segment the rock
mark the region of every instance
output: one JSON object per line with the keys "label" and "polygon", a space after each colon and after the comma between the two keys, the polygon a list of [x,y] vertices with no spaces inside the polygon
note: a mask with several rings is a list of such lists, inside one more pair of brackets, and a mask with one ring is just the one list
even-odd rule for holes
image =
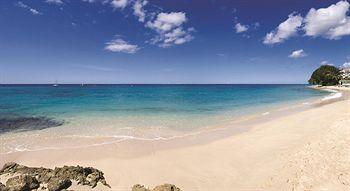
{"label": "rock", "polygon": [[96,187],[97,184],[99,179],[101,178],[99,173],[95,172],[92,173],[87,176],[87,180],[89,181],[90,185],[92,188]]}
{"label": "rock", "polygon": [[18,164],[13,162],[8,162],[10,163],[6,163],[0,171],[0,174],[9,173],[14,173],[16,169],[17,166],[19,166]]}
{"label": "rock", "polygon": [[51,191],[61,191],[61,190],[69,188],[72,184],[71,180],[67,178],[65,179],[51,178],[47,185],[48,190]]}
{"label": "rock", "polygon": [[132,191],[150,191],[150,190],[146,188],[142,185],[138,184],[137,184],[132,187]]}
{"label": "rock", "polygon": [[0,191],[8,191],[8,189],[5,185],[0,182]]}
{"label": "rock", "polygon": [[40,185],[36,178],[28,175],[19,175],[21,176],[16,176],[8,179],[6,183],[6,187],[10,190],[17,191],[28,191],[39,188]]}
{"label": "rock", "polygon": [[158,186],[153,189],[153,191],[182,191],[174,185],[170,184],[164,184],[159,186]]}
{"label": "rock", "polygon": [[62,125],[63,123],[64,122],[57,121],[44,117],[7,117],[5,118],[1,117],[0,120],[0,133],[2,133],[12,131],[20,131],[35,130],[39,130],[52,127],[56,127]]}
{"label": "rock", "polygon": [[137,184],[132,187],[132,191],[182,191],[179,188],[174,185],[170,184],[165,184],[158,186],[157,186],[153,189],[148,189],[143,186],[144,185]]}
{"label": "rock", "polygon": [[51,169],[40,168],[36,170],[38,171],[34,173],[37,174],[37,178],[39,182],[47,183],[52,177],[54,177],[55,174],[53,170]]}
{"label": "rock", "polygon": [[[61,168],[56,167],[55,169],[50,169],[41,167],[41,168],[28,167],[11,162],[4,165],[4,166],[0,171],[0,175],[5,174],[11,174],[11,175],[15,174],[28,175],[32,177],[36,177],[38,182],[48,184],[50,181],[52,185],[57,185],[57,180],[66,180],[62,183],[67,183],[66,179],[70,181],[73,180],[77,181],[78,184],[91,186],[92,188],[96,187],[97,183],[99,182],[105,186],[110,187],[107,183],[103,175],[103,172],[97,169],[91,167],[71,166],[65,166]],[[54,188],[54,186],[51,187]],[[63,184],[66,185],[68,184]]]}
{"label": "rock", "polygon": [[71,166],[65,166],[61,168],[55,168],[53,173],[54,173],[56,177],[66,178],[74,180],[76,180],[78,184],[87,185],[88,185],[94,188],[97,184],[99,182],[108,187],[110,187],[106,182],[102,172],[94,168],[90,167],[86,167],[76,166],[77,167]]}

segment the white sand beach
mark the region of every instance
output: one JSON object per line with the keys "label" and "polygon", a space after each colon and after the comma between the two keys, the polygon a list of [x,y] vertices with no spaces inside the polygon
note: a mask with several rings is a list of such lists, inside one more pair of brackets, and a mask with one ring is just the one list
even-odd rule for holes
{"label": "white sand beach", "polygon": [[350,0],[166,0],[0,0],[0,191],[350,191]]}
{"label": "white sand beach", "polygon": [[[307,110],[285,115],[281,117],[258,123],[253,125],[250,130],[215,140],[205,141],[193,141],[202,138],[195,136],[184,140],[180,138],[170,143],[159,141],[104,145],[86,148],[57,150],[47,150],[28,152],[19,152],[1,155],[0,165],[12,161],[29,166],[38,166],[51,167],[66,165],[75,165],[92,166],[101,170],[105,173],[106,180],[111,185],[111,189],[101,185],[97,186],[94,190],[108,190],[125,191],[130,190],[133,185],[139,183],[151,187],[165,183],[175,184],[183,190],[188,191],[277,190],[313,190],[317,191],[324,190],[350,190],[350,99],[345,99],[336,102],[317,106]],[[75,187],[75,190],[89,190],[89,187]],[[190,140],[196,144],[177,144],[178,142],[185,143]],[[174,145],[168,148],[164,148],[160,144]],[[223,134],[228,133],[228,130],[218,130]],[[343,96],[348,96],[344,89]]]}

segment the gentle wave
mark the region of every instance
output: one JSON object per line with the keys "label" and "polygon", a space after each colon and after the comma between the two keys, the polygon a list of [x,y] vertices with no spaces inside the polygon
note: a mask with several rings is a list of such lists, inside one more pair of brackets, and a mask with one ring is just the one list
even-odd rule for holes
{"label": "gentle wave", "polygon": [[322,98],[322,101],[325,101],[335,99],[342,97],[343,94],[342,93],[335,90],[329,89],[324,89],[325,91],[330,92],[331,92],[331,94]]}
{"label": "gentle wave", "polygon": [[[18,152],[30,152],[48,150],[54,150],[75,149],[86,148],[90,147],[106,145],[123,142],[124,141],[132,140],[147,141],[159,141],[163,140],[163,141],[186,137],[191,136],[202,134],[202,133],[211,131],[212,130],[208,130],[204,131],[200,131],[186,134],[182,135],[178,135],[167,137],[163,137],[147,138],[124,135],[104,136],[106,138],[115,138],[115,140],[102,142],[103,143],[86,144],[88,145],[73,146],[53,147],[44,147],[32,149],[26,147],[28,146],[24,145],[18,145],[7,152],[0,152],[0,154],[8,154]],[[96,138],[93,136],[77,136],[83,138]],[[214,130],[218,130],[219,128],[217,129],[212,129]],[[66,138],[71,136],[65,136]]]}

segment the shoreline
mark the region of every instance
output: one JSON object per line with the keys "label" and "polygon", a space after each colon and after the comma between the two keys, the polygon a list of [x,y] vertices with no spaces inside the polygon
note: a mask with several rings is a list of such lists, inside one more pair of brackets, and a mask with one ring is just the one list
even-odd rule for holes
{"label": "shoreline", "polygon": [[[122,147],[127,145],[127,147],[136,145],[136,147],[141,143],[148,145],[160,144],[163,145],[157,149],[163,150],[180,147],[184,147],[193,145],[204,144],[221,139],[236,135],[251,130],[251,127],[260,123],[278,119],[278,118],[307,110],[341,100],[340,97],[333,97],[329,94],[321,99],[308,99],[285,103],[270,108],[271,110],[258,112],[254,114],[245,115],[224,121],[220,121],[220,123],[213,126],[209,126],[185,132],[167,132],[168,136],[158,136],[153,138],[145,137],[138,137],[126,135],[100,136],[72,135],[74,136],[51,136],[36,134],[32,135],[20,134],[15,134],[15,138],[26,138],[30,143],[34,143],[42,142],[38,145],[49,145],[44,147],[32,148],[27,148],[21,145],[15,147],[13,151],[0,151],[0,156],[19,152],[36,152],[48,150],[70,150],[85,149],[91,147],[99,147],[112,144],[118,144]],[[146,154],[143,150],[141,153],[134,152],[130,157]],[[2,137],[4,142],[9,142],[8,137]],[[69,145],[70,142],[76,142],[72,145]],[[59,145],[51,144],[53,143],[59,143]],[[13,139],[12,135],[8,136]]]}
{"label": "shoreline", "polygon": [[[25,165],[51,167],[66,165],[75,165],[92,166],[102,170],[113,190],[130,190],[131,186],[138,183],[153,186],[165,183],[173,183],[184,190],[190,191],[195,190],[262,190],[288,190],[306,188],[311,185],[314,191],[326,188],[330,190],[345,190],[349,187],[344,182],[349,181],[347,173],[350,168],[349,163],[337,164],[339,160],[344,161],[349,160],[345,151],[350,148],[345,140],[349,140],[350,130],[350,103],[348,93],[343,92],[343,97],[338,101],[326,101],[303,111],[299,111],[268,120],[264,120],[241,128],[241,132],[234,134],[223,130],[217,134],[212,132],[206,133],[207,137],[195,135],[179,141],[167,141],[147,142],[143,141],[131,143],[127,141],[122,144],[111,144],[88,148],[38,151],[13,153],[1,156],[0,165],[11,160]],[[103,187],[97,187],[96,190],[111,190]],[[299,164],[304,164],[304,159],[310,161],[301,166]],[[319,171],[327,167],[324,173]],[[203,142],[203,138],[211,139]],[[337,159],[331,158],[337,155]]]}

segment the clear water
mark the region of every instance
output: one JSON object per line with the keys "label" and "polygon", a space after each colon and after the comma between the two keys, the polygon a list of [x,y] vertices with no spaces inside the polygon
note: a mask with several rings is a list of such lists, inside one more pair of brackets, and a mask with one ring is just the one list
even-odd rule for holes
{"label": "clear water", "polygon": [[234,117],[267,111],[271,108],[284,104],[317,98],[324,97],[327,93],[310,89],[303,85],[87,85],[83,86],[77,85],[61,85],[57,87],[50,85],[2,85],[0,89],[0,117],[15,116],[42,116],[65,121],[65,127],[69,127],[65,133],[93,135],[98,134],[110,134],[113,130],[116,135],[123,129],[145,129],[150,128],[187,131],[212,125],[219,121],[230,119]]}

